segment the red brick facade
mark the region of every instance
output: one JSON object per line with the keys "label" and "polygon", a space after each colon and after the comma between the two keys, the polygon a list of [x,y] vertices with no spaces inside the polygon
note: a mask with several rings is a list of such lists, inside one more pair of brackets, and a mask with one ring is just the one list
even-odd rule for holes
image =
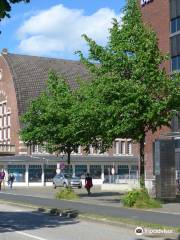
{"label": "red brick facade", "polygon": [[0,57],[0,68],[2,72],[2,78],[0,81],[0,89],[4,94],[7,101],[7,108],[9,108],[11,113],[10,118],[11,118],[10,123],[11,121],[10,132],[10,144],[15,145],[16,153],[16,154],[19,153],[19,137],[18,132],[20,128],[18,113],[16,96],[14,87],[14,83],[12,78],[12,74],[10,69],[7,63],[3,57]]}
{"label": "red brick facade", "polygon": [[[141,7],[142,14],[143,20],[146,24],[150,25],[155,32],[157,33],[157,37],[159,41],[159,47],[162,52],[162,53],[169,54],[170,52],[170,30],[169,32],[170,24],[170,13],[169,0],[153,0],[153,1]],[[164,127],[159,131],[158,131],[154,134],[153,134],[149,132],[146,137],[145,156],[145,160],[146,164],[145,168],[146,170],[146,174],[147,178],[151,178],[153,174],[153,143],[155,139],[159,138],[160,135],[170,131],[170,129],[166,127]],[[170,72],[170,63],[168,60],[164,65],[168,73]]]}

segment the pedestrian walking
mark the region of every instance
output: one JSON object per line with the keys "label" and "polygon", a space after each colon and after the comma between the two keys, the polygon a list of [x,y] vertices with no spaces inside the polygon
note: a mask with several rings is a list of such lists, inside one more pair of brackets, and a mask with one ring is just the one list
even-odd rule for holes
{"label": "pedestrian walking", "polygon": [[88,193],[88,197],[91,193],[91,191],[90,191],[93,186],[92,179],[92,178],[89,174],[88,172],[87,175],[85,179],[85,187]]}
{"label": "pedestrian walking", "polygon": [[13,183],[15,179],[15,177],[13,173],[10,173],[8,179],[8,184],[9,184],[11,189],[12,189]]}
{"label": "pedestrian walking", "polygon": [[6,171],[2,170],[1,175],[2,182],[1,185],[2,188],[2,184],[3,186],[4,191],[5,189],[5,172]]}
{"label": "pedestrian walking", "polygon": [[1,191],[2,179],[2,172],[0,172],[0,191]]}
{"label": "pedestrian walking", "polygon": [[0,173],[0,191],[2,188],[2,183],[3,185],[4,190],[5,188],[5,181],[4,183],[5,179],[5,173],[3,169]]}

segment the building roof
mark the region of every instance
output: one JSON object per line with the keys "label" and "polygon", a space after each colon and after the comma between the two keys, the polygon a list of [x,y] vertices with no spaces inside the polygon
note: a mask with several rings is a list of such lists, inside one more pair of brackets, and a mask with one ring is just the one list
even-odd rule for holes
{"label": "building roof", "polygon": [[79,78],[83,80],[88,80],[90,77],[86,68],[79,61],[75,61],[58,59],[42,57],[22,55],[16,54],[11,54],[7,52],[2,52],[2,56],[4,57],[10,68],[12,74],[17,100],[18,110],[19,116],[25,112],[30,101],[38,96],[42,91],[45,87],[45,83],[48,78],[48,72],[53,69],[63,76],[73,90],[78,87],[77,79]]}
{"label": "building roof", "polygon": [[[98,156],[94,156],[86,155],[88,156],[75,155],[71,155],[71,163],[78,163],[83,164],[90,163],[94,163],[94,165],[105,163],[108,165],[112,165],[113,163],[126,164],[124,163],[128,164],[128,162],[132,164],[132,163],[137,164],[138,162],[138,157],[136,156],[104,156],[106,155]],[[36,155],[32,154],[34,155],[25,155],[5,156],[0,156],[0,163],[15,164],[18,162],[31,163],[37,162],[42,163],[48,164],[53,163],[63,162],[67,163],[67,156],[60,156],[56,157],[56,156],[50,154],[48,155]]]}

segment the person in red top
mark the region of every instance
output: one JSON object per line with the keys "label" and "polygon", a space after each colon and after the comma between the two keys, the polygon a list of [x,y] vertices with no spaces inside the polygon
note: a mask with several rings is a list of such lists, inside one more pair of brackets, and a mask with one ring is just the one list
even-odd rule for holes
{"label": "person in red top", "polygon": [[4,190],[5,188],[5,182],[4,184],[5,177],[5,173],[3,169],[0,173],[0,191],[1,189],[2,182],[4,185]]}
{"label": "person in red top", "polygon": [[92,176],[91,178],[88,172],[87,175],[85,179],[85,188],[87,189],[88,195],[88,197],[91,193],[90,189],[91,189],[93,185],[92,180]]}

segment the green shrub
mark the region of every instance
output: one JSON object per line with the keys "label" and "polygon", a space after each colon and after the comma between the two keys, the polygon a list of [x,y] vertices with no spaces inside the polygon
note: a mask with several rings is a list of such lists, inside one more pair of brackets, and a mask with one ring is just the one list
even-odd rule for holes
{"label": "green shrub", "polygon": [[151,198],[148,193],[147,189],[143,188],[144,189],[135,189],[129,192],[123,196],[122,201],[124,206],[128,207],[145,208],[157,208],[161,207],[161,203],[160,202],[156,200]]}
{"label": "green shrub", "polygon": [[71,187],[67,187],[69,188],[66,188],[56,193],[55,197],[57,198],[55,199],[63,199],[70,200],[79,199],[79,197],[74,191]]}
{"label": "green shrub", "polygon": [[137,200],[137,201],[134,206],[134,207],[139,208],[144,208],[142,209],[151,208],[161,208],[162,206],[160,201],[150,198],[148,201]]}

